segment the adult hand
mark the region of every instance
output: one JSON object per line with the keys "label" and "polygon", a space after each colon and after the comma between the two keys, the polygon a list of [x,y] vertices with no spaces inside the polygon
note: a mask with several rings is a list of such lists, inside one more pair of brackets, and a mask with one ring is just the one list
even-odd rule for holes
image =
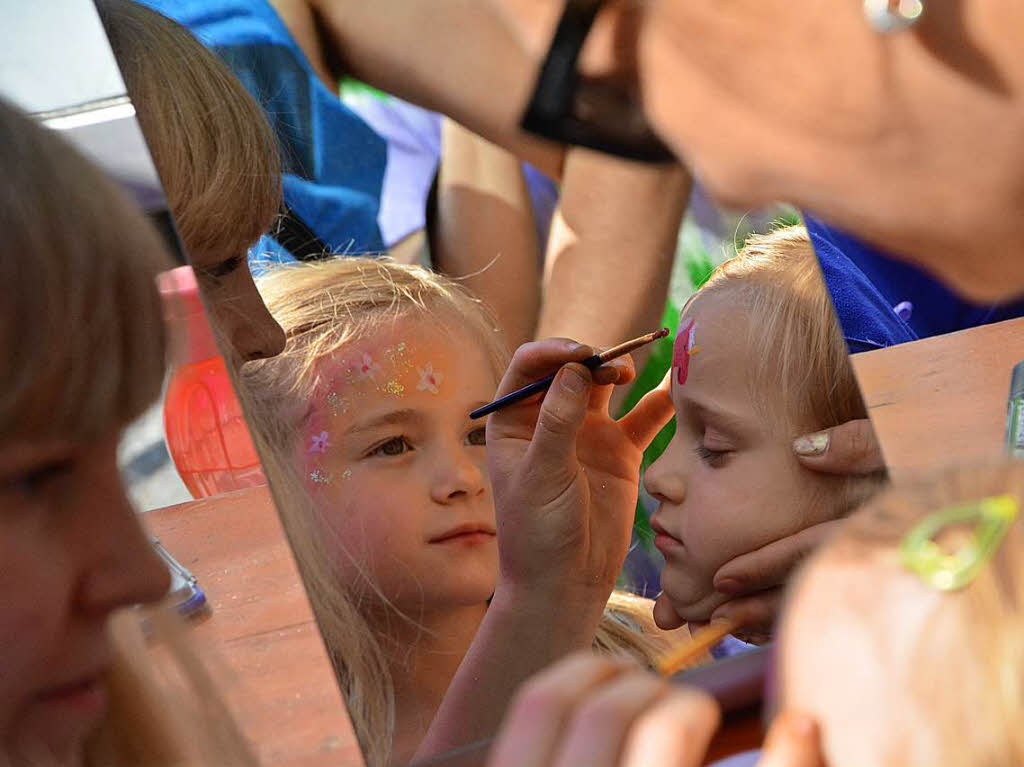
{"label": "adult hand", "polygon": [[[666,681],[633,666],[582,653],[565,660],[526,683],[510,707],[487,767],[646,767],[651,764],[666,767],[697,767],[703,763],[705,751],[720,721],[719,707],[709,695],[697,690],[669,685]],[[794,763],[794,767],[804,767],[804,763]]]}
{"label": "adult hand", "polygon": [[544,399],[521,402],[491,415],[487,427],[488,460],[497,511],[500,570],[496,600],[505,592],[532,599],[541,591],[561,597],[592,594],[602,609],[627,553],[638,488],[639,469],[644,449],[673,414],[671,401],[665,390],[652,391],[628,414],[616,422],[607,411],[614,384],[628,384],[636,375],[628,355],[597,369],[593,374],[579,362],[596,352],[591,348],[563,338],[525,344],[517,351],[498,389],[499,397],[562,368]]}
{"label": "adult hand", "polygon": [[793,443],[794,454],[805,467],[815,471],[833,474],[863,476],[884,472],[886,467],[879,442],[869,419],[859,419],[816,433],[799,437]]}
{"label": "adult hand", "polygon": [[774,720],[767,736],[757,767],[826,767],[817,725],[810,717],[791,711],[783,711]]}
{"label": "adult hand", "polygon": [[[742,639],[757,643],[768,642],[786,581],[800,562],[834,532],[842,519],[818,524],[729,561],[718,570],[713,583],[718,592],[736,597],[715,610],[711,619],[733,618],[745,626],[735,634]],[[859,419],[816,433],[799,437],[793,443],[794,455],[806,468],[823,473],[854,476],[882,475],[885,470],[884,458],[869,419]]]}

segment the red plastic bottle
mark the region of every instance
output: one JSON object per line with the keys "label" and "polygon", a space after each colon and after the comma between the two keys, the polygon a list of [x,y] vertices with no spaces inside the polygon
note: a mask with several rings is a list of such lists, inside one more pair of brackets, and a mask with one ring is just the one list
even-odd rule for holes
{"label": "red plastic bottle", "polygon": [[182,480],[195,499],[267,483],[223,359],[220,355],[202,303],[191,267],[184,266],[160,275],[160,289],[172,328],[185,328],[184,342],[178,356],[182,358],[168,382],[164,402],[164,424],[167,447]]}

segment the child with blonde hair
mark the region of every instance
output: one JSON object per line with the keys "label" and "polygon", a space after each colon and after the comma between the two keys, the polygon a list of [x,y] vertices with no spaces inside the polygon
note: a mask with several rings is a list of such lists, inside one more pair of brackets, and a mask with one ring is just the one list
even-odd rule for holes
{"label": "child with blonde hair", "polygon": [[[0,351],[7,367],[0,383],[0,615],[0,765],[27,765],[254,765],[255,758],[224,708],[204,667],[158,604],[170,586],[166,566],[153,550],[120,482],[116,452],[120,431],[160,394],[165,350],[162,310],[155,279],[170,263],[159,236],[113,183],[55,134],[0,101],[0,223],[5,234],[0,250]],[[148,612],[152,636],[168,654],[145,643],[139,621]]]}
{"label": "child with blonde hair", "polygon": [[659,625],[665,628],[705,621],[729,598],[713,588],[714,574],[725,562],[817,523],[844,516],[877,487],[878,477],[846,479],[805,470],[793,456],[791,444],[797,436],[866,417],[866,412],[809,238],[803,227],[790,227],[750,238],[737,256],[721,265],[683,308],[674,350],[670,387],[676,414],[676,433],[670,445],[645,474],[645,487],[660,504],[650,520],[666,562],[661,578],[663,590],[654,612]]}
{"label": "child with blonde hair", "polygon": [[[289,339],[281,356],[244,365],[241,376],[254,414],[254,430],[268,453],[269,474],[356,727],[371,765],[406,762],[422,739],[485,614],[499,576],[495,511],[486,465],[484,421],[471,421],[468,413],[491,399],[508,362],[508,352],[492,315],[462,287],[425,269],[376,260],[352,258],[276,268],[260,279],[261,294]],[[595,640],[595,646],[647,662],[668,644],[651,622],[651,602],[627,595],[616,595]]]}
{"label": "child with blonde hair", "polygon": [[782,621],[778,700],[782,708],[811,717],[819,724],[824,760],[830,767],[869,765],[884,767],[1009,767],[1024,763],[1024,521],[1024,463],[958,468],[936,478],[892,488],[852,516],[798,576]]}

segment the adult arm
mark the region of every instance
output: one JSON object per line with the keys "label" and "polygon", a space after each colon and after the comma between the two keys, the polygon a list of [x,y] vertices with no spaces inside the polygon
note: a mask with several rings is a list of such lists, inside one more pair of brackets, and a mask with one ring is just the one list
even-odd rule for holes
{"label": "adult arm", "polygon": [[[518,125],[531,91],[544,46],[552,33],[560,10],[560,3],[525,1],[521,14],[508,7],[486,0],[307,0],[342,70],[377,88],[424,107],[448,115],[477,134],[506,147],[557,179],[561,174],[563,147],[522,133]],[[528,11],[534,15],[526,26],[520,22]]]}
{"label": "adult arm", "polygon": [[435,269],[459,281],[494,310],[511,349],[533,339],[540,302],[539,247],[529,194],[519,160],[512,154],[481,138],[449,119],[444,119],[442,131],[442,152],[437,193],[437,229],[432,239],[431,252]]}
{"label": "adult arm", "polygon": [[[609,347],[657,328],[664,311],[682,217],[686,207],[691,186],[689,175],[679,166],[654,166],[625,161],[582,149],[570,149],[566,157],[560,203],[554,217],[546,256],[542,305],[537,336],[582,338],[594,346]],[[632,355],[640,370],[649,348]]]}
{"label": "adult arm", "polygon": [[499,396],[562,367],[544,400],[519,403],[490,416],[487,431],[489,468],[494,489],[498,524],[499,578],[493,601],[417,755],[423,758],[493,734],[518,686],[527,678],[573,651],[589,648],[628,548],[643,449],[672,415],[671,401],[663,389],[649,393],[626,418],[614,422],[606,413],[613,383],[629,383],[635,374],[629,358],[622,358],[592,373],[578,363],[594,350],[561,338],[524,345],[517,352],[499,388]]}

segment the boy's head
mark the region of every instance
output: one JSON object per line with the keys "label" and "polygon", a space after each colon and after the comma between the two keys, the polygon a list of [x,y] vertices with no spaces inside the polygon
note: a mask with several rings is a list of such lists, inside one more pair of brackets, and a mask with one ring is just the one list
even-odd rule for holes
{"label": "boy's head", "polygon": [[[1024,522],[1019,511],[998,548],[966,588],[942,592],[905,566],[900,548],[908,533],[931,514],[1007,494],[1016,505],[1024,504],[1024,463],[956,470],[931,482],[891,489],[849,518],[839,535],[818,553],[797,581],[781,627],[779,704],[812,716],[820,723],[828,765],[838,767],[869,764],[884,767],[1014,765],[1024,762]],[[942,529],[933,540],[949,553],[961,550],[971,534],[971,524],[953,524]]]}
{"label": "boy's head", "polygon": [[800,435],[867,416],[809,239],[802,228],[793,227],[750,239],[739,255],[719,267],[701,290],[683,308],[671,375],[671,392],[676,412],[676,435],[664,454],[646,471],[645,486],[661,505],[652,519],[657,545],[667,558],[661,584],[680,620],[704,621],[724,599],[711,585],[715,571],[729,560],[810,526],[846,514],[873,481],[857,481],[817,474],[801,467],[792,453],[792,440]]}

